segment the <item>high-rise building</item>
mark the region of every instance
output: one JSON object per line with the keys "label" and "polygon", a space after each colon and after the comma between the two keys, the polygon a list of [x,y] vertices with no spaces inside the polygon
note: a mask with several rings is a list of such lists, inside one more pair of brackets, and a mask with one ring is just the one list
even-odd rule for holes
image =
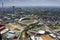
{"label": "high-rise building", "polygon": [[13,11],[13,15],[15,12],[15,6],[12,7]]}

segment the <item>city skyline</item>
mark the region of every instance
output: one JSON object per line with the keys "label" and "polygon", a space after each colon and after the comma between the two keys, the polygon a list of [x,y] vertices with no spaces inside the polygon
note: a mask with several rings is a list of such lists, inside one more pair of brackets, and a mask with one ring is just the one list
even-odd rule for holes
{"label": "city skyline", "polygon": [[60,0],[0,0],[0,6],[2,6],[2,2],[4,2],[4,6],[60,6]]}

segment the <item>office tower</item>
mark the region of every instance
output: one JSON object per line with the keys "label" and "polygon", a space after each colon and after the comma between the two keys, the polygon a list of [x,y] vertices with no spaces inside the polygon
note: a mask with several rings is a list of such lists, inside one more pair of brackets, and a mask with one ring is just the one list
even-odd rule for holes
{"label": "office tower", "polygon": [[15,12],[15,6],[12,7],[13,11],[13,15]]}

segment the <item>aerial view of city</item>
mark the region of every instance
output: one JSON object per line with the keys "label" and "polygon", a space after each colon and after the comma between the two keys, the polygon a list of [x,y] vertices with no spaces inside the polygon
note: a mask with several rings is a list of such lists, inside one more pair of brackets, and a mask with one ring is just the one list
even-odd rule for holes
{"label": "aerial view of city", "polygon": [[60,40],[60,0],[0,0],[0,40]]}

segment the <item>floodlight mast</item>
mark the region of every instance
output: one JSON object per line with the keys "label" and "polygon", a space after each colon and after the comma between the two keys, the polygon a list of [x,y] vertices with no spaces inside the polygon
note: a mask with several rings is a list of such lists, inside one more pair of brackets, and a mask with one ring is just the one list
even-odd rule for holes
{"label": "floodlight mast", "polygon": [[3,6],[4,4],[2,0],[2,2],[2,16],[3,14]]}

